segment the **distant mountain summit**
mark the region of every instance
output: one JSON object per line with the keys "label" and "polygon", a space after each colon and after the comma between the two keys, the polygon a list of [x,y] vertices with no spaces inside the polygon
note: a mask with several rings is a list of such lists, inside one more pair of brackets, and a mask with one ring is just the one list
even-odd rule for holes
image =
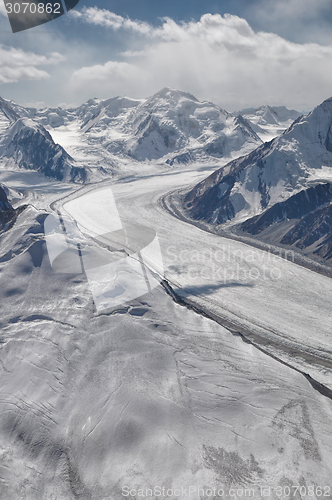
{"label": "distant mountain summit", "polygon": [[[216,225],[226,223],[234,225],[251,234],[258,235],[266,241],[288,245],[294,245],[303,250],[309,248],[308,252],[316,253],[326,258],[332,248],[331,242],[326,245],[332,226],[331,218],[332,184],[332,98],[325,101],[307,116],[298,118],[281,136],[261,146],[245,157],[235,160],[215,172],[189,192],[185,199],[185,204],[191,216]],[[305,237],[306,230],[311,234],[310,238]]]}
{"label": "distant mountain summit", "polygon": [[[278,120],[291,120],[292,112],[284,108],[260,108],[254,112],[256,118],[252,121],[241,115],[229,113],[213,103],[199,100],[189,93],[166,87],[147,99],[132,99],[128,97],[115,97],[103,100],[94,98],[76,108],[66,109],[58,107],[40,109],[26,108],[6,99],[0,99],[0,162],[6,169],[10,165],[35,170],[58,180],[79,182],[99,180],[120,171],[124,165],[134,165],[138,162],[153,162],[162,165],[173,166],[198,162],[218,165],[222,161],[247,154],[263,143],[259,136],[261,128],[255,121],[269,120],[268,115],[279,117]],[[284,127],[279,125],[273,131],[273,135],[280,134]]]}
{"label": "distant mountain summit", "polygon": [[284,106],[274,106],[264,105],[258,108],[248,108],[241,111],[238,113],[257,125],[262,125],[260,126],[269,125],[290,125],[294,121],[301,116],[301,113],[295,110],[291,110]]}
{"label": "distant mountain summit", "polygon": [[249,123],[239,117],[234,117],[229,113],[213,103],[198,101],[195,97],[188,93],[168,88],[164,88],[136,108],[132,117],[132,123],[128,124],[132,131],[132,137],[127,143],[128,153],[136,159],[140,160],[165,158],[165,161],[171,165],[175,163],[189,162],[230,156],[232,152],[240,151],[245,148],[253,149],[262,142],[252,129]]}
{"label": "distant mountain summit", "polygon": [[302,115],[300,112],[286,108],[285,106],[272,106],[264,105],[258,108],[247,108],[237,113],[244,117],[250,124],[252,128],[263,141],[268,141],[279,135],[284,131],[297,119]]}

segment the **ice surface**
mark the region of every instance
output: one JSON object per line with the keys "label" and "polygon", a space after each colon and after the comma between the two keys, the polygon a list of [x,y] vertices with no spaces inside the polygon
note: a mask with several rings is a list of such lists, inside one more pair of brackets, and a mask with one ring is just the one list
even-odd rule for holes
{"label": "ice surface", "polygon": [[[35,211],[21,213],[21,220],[15,231],[2,237],[2,247],[24,245],[28,249],[1,266],[1,364],[2,368],[0,412],[1,492],[5,499],[73,499],[99,500],[103,498],[121,499],[127,488],[192,488],[194,499],[202,497],[194,488],[222,488],[229,499],[231,489],[253,488],[255,498],[262,498],[261,487],[329,485],[332,459],[332,402],[311,387],[305,377],[267,356],[214,322],[175,303],[161,286],[138,300],[130,302],[111,315],[96,315],[88,285],[83,275],[70,276],[54,272],[50,265],[44,244],[38,242],[43,230],[34,223]],[[37,228],[27,241],[25,232],[32,224]],[[168,498],[179,498],[178,494],[170,492]]]}
{"label": "ice surface", "polygon": [[[253,498],[264,498],[261,488],[271,488],[269,498],[288,498],[287,494],[278,495],[276,487],[293,489],[302,485],[302,498],[320,498],[318,486],[330,495],[332,452],[332,401],[313,387],[304,375],[241,339],[237,332],[246,332],[249,338],[270,353],[331,388],[330,312],[331,280],[301,267],[288,260],[206,232],[166,212],[161,198],[170,191],[198,183],[214,170],[208,164],[180,165],[175,169],[142,163],[138,174],[135,163],[125,165],[122,178],[83,187],[51,181],[33,172],[1,172],[0,178],[15,195],[17,204],[30,203],[10,230],[0,234],[0,287],[1,327],[0,468],[1,496],[6,500],[86,500],[122,500],[127,489],[167,488],[169,499],[187,498],[174,490],[191,487],[193,500],[210,497],[209,487],[224,491],[213,498],[243,498],[246,487]],[[80,258],[87,269],[53,269],[54,259],[47,250],[45,232],[51,235],[60,230],[66,235],[56,253],[68,264],[65,247],[80,243]],[[94,100],[81,109],[82,117],[95,127],[95,112],[100,112],[100,101]],[[158,282],[166,278],[179,297],[192,304],[196,311],[176,302]],[[233,326],[234,333],[203,315],[204,311]],[[115,101],[109,101],[109,120],[123,108]],[[72,110],[63,117],[65,123],[74,121]],[[139,252],[149,274],[141,273]],[[144,103],[126,102],[129,111]],[[52,212],[56,225],[45,222]],[[177,94],[179,102],[194,98]],[[108,300],[104,315],[100,308]],[[318,488],[312,496],[307,488]],[[101,150],[98,143],[91,155]],[[159,98],[166,101],[167,90]]]}

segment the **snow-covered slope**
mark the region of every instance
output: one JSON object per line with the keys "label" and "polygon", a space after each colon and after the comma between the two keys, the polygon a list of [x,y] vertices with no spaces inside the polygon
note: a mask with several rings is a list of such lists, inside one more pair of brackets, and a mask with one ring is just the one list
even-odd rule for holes
{"label": "snow-covered slope", "polygon": [[301,116],[301,113],[295,110],[291,110],[283,106],[271,106],[265,105],[258,108],[248,108],[243,110],[238,113],[248,121],[253,129],[262,140],[268,141],[279,135],[291,125],[295,120]]}
{"label": "snow-covered slope", "polygon": [[[180,163],[207,162],[220,165],[220,160],[229,159],[250,152],[263,142],[254,131],[248,121],[241,116],[235,116],[209,102],[201,102],[188,93],[168,88],[165,88],[148,99],[133,99],[126,97],[116,97],[105,100],[91,99],[77,108],[64,109],[60,107],[39,109],[25,108],[5,99],[0,100],[0,141],[4,139],[4,135],[12,135],[14,131],[8,129],[16,122],[23,123],[31,130],[23,132],[30,137],[40,133],[46,139],[50,147],[52,137],[54,142],[60,144],[62,148],[61,160],[55,145],[49,148],[46,163],[42,167],[41,158],[22,159],[22,150],[16,151],[14,147],[6,151],[6,157],[12,157],[14,163],[30,168],[34,168],[57,178],[80,180],[88,179],[96,180],[123,170],[128,164],[133,165],[137,162],[157,161],[161,165],[175,165]],[[86,172],[74,170],[73,160],[77,161],[77,168],[85,168]],[[73,165],[69,172],[65,165],[69,164]],[[34,140],[35,149],[39,140]],[[31,157],[33,147],[29,153]]]}
{"label": "snow-covered slope", "polygon": [[43,126],[28,118],[19,118],[6,130],[2,140],[1,152],[2,160],[6,167],[18,166],[19,167],[37,171],[47,176],[62,180],[83,182],[86,178],[86,169],[76,165],[74,160],[68,154],[60,145],[55,144],[51,136]]}
{"label": "snow-covered slope", "polygon": [[13,103],[0,97],[0,134],[3,134],[8,127],[18,119],[21,117],[16,113],[16,112],[12,105]]}
{"label": "snow-covered slope", "polygon": [[245,147],[252,149],[261,143],[260,139],[245,120],[241,117],[235,117],[212,103],[199,101],[191,94],[167,88],[165,88],[137,107],[129,125],[132,131],[132,137],[127,144],[129,154],[139,160],[165,158],[170,165],[176,162],[189,162],[195,160],[207,159],[208,157],[217,158],[230,156],[232,152],[240,151]]}
{"label": "snow-covered slope", "polygon": [[[43,219],[47,213],[28,207],[10,231],[0,234],[1,373],[0,424],[1,495],[4,500],[80,500],[123,499],[132,488],[129,498],[166,498],[170,500],[208,498],[269,498],[263,493],[278,492],[270,498],[286,498],[302,484],[302,498],[320,498],[321,491],[330,493],[332,454],[332,401],[315,389],[305,376],[265,354],[207,317],[179,304],[160,286],[144,296],[125,304],[112,314],[96,315],[91,293],[84,274],[57,273],[51,267],[44,239]],[[301,268],[296,272],[292,263],[280,259],[281,279],[277,281],[260,277],[257,286],[223,286],[209,272],[214,264],[208,260],[183,261],[193,248],[202,256],[209,247],[214,255],[221,250],[219,239],[209,234],[204,238],[198,228],[183,223],[151,203],[166,189],[172,189],[188,181],[188,173],[169,172],[161,182],[160,176],[115,185],[120,213],[135,222],[143,222],[159,230],[170,277],[176,277],[183,286],[176,292],[196,298],[196,307],[203,308],[201,300],[214,298],[218,307],[230,308],[248,321],[262,322],[265,332],[274,333],[270,323],[275,324],[276,335],[287,343],[294,362],[294,341],[323,355],[326,362],[330,361],[329,338],[329,295],[332,281]],[[305,351],[301,362],[307,372],[321,369],[325,379],[331,381],[329,368],[309,365]],[[234,242],[230,253],[238,256],[244,245]],[[47,209],[50,201],[47,187],[40,195]],[[110,213],[101,203],[99,215],[101,223]],[[176,244],[177,263],[166,249]],[[201,266],[195,278],[186,264]],[[147,493],[155,488],[164,488],[165,495]],[[257,259],[258,266],[267,264],[263,252]],[[100,191],[95,191],[96,201],[100,204]],[[284,312],[276,324],[275,317],[279,311]],[[271,307],[261,307],[264,299]]]}
{"label": "snow-covered slope", "polygon": [[34,108],[31,108],[22,106],[18,104],[13,101],[0,97],[0,115],[1,119],[5,116],[11,123],[15,121],[19,118],[27,117],[31,117],[38,111]]}
{"label": "snow-covered slope", "polygon": [[[75,110],[68,110],[65,117],[56,112],[57,119],[53,118],[53,123],[63,124],[55,132],[57,138],[76,123],[77,130],[80,136],[84,138],[86,148],[98,146],[113,156],[113,160],[117,161],[121,158],[138,161],[157,160],[170,165],[198,161],[217,161],[221,158],[248,152],[258,146],[261,141],[248,122],[240,116],[234,116],[212,103],[198,101],[195,97],[188,93],[168,88],[163,89],[148,99],[135,100],[125,97],[118,97],[106,100],[92,99]],[[47,117],[48,113],[44,109],[42,118],[40,111],[34,118],[52,126]],[[53,116],[56,110],[52,110]]]}
{"label": "snow-covered slope", "polygon": [[246,153],[258,146],[262,142],[248,122],[240,116],[234,116],[212,103],[198,101],[195,97],[188,93],[168,88],[165,88],[148,99],[133,99],[126,97],[117,97],[105,100],[92,99],[75,109],[52,108],[30,112],[31,117],[46,127],[57,139],[66,141],[66,134],[75,132],[81,141],[81,152],[85,157],[89,150],[98,146],[100,150],[107,153],[105,159],[107,168],[107,154],[109,158],[109,163],[118,162],[122,159],[141,161],[158,160],[169,165],[199,161],[218,161],[218,159]]}
{"label": "snow-covered slope", "polygon": [[[328,99],[306,116],[295,121],[292,126],[279,137],[263,145],[248,155],[232,162],[218,170],[188,193],[185,200],[186,206],[193,217],[214,224],[219,224],[229,221],[233,224],[244,222],[242,229],[257,234],[273,224],[289,219],[298,219],[307,215],[321,206],[331,202],[332,164],[332,99]],[[330,232],[325,223],[325,235]],[[320,231],[316,233],[320,238],[324,235]]]}

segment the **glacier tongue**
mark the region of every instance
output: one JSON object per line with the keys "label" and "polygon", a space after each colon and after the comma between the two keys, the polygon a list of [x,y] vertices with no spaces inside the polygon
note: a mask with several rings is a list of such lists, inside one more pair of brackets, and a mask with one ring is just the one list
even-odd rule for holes
{"label": "glacier tongue", "polygon": [[[1,360],[2,368],[0,413],[1,490],[6,500],[16,500],[19,494],[28,500],[39,498],[63,500],[99,500],[103,498],[122,499],[127,488],[144,491],[156,487],[169,489],[169,499],[188,498],[174,493],[177,488],[194,488],[192,498],[209,497],[211,489],[224,490],[224,498],[237,498],[228,492],[236,490],[239,499],[247,490],[252,498],[265,498],[261,491],[286,491],[285,487],[303,485],[304,491],[313,485],[326,485],[331,475],[332,445],[331,431],[332,419],[331,402],[312,387],[304,376],[266,355],[208,318],[178,304],[160,287],[109,315],[96,315],[84,275],[55,273],[51,267],[43,240],[43,217],[31,207],[22,214],[15,230],[1,235],[2,260],[1,315]],[[134,189],[136,215],[151,222],[154,212],[145,211],[146,183],[144,179],[137,185],[120,186],[129,200]],[[183,223],[164,213],[159,220],[171,242],[180,241],[177,232],[183,235]],[[149,179],[149,197],[160,192],[159,180]],[[197,228],[190,227],[186,230],[191,242],[200,241]],[[223,294],[235,293],[236,288],[223,288]],[[140,211],[136,203],[140,197],[143,204]],[[173,188],[179,180],[173,172]]]}

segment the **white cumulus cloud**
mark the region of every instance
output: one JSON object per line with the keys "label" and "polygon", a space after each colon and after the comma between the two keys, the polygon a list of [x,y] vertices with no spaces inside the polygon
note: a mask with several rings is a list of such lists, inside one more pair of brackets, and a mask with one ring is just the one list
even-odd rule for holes
{"label": "white cumulus cloud", "polygon": [[124,62],[110,61],[103,65],[96,65],[92,67],[84,67],[74,72],[72,78],[73,85],[79,88],[83,85],[93,86],[97,83],[98,86],[105,89],[115,87],[121,88],[123,85],[127,85],[129,81],[136,81],[137,78],[142,82],[146,82],[148,75],[144,73],[141,69],[134,65]]}
{"label": "white cumulus cloud", "polygon": [[85,66],[72,74],[71,85],[77,90],[84,89],[92,95],[108,96],[116,94],[124,94],[139,98],[153,93],[165,86],[169,86],[189,91],[198,97],[214,101],[231,110],[264,103],[275,104],[282,104],[307,110],[332,94],[332,46],[326,46],[315,43],[293,43],[273,33],[255,32],[245,19],[232,15],[204,14],[199,21],[178,23],[171,19],[166,19],[158,26],[122,17],[105,10],[94,7],[84,9],[74,15],[82,21],[103,26],[108,29],[136,33],[140,40],[144,39],[144,50],[137,51],[134,39],[131,46],[121,57],[127,61],[109,61],[102,65]]}
{"label": "white cumulus cloud", "polygon": [[133,21],[128,18],[125,18],[116,14],[105,9],[100,9],[96,7],[92,7],[88,8],[84,7],[81,11],[75,10],[71,11],[70,15],[74,18],[79,19],[88,23],[92,24],[99,25],[117,30],[121,28],[129,30],[143,34],[149,34],[151,27],[148,23],[140,21]]}
{"label": "white cumulus cloud", "polygon": [[26,52],[21,49],[10,47],[5,47],[0,44],[0,83],[10,83],[22,80],[35,80],[48,79],[49,75],[45,70],[39,69],[36,66],[57,64],[65,58],[60,54],[55,52],[48,56],[36,54],[32,52]]}

